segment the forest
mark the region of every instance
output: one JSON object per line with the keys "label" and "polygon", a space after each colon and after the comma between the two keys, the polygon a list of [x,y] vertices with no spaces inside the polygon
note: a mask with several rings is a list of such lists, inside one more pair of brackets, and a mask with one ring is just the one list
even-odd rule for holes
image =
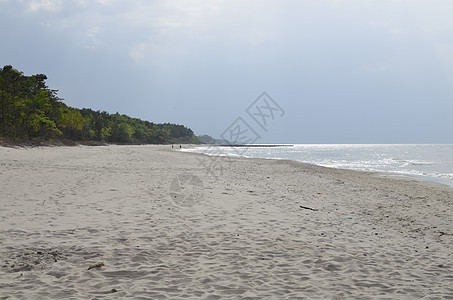
{"label": "forest", "polygon": [[53,140],[59,141],[112,143],[121,144],[159,144],[182,143],[200,143],[192,130],[182,125],[168,123],[158,124],[117,113],[113,114],[103,111],[97,111],[87,108],[80,109],[67,106],[57,95],[57,90],[50,89],[46,84],[47,76],[43,74],[27,76],[11,66],[7,65],[0,69],[0,140],[5,140],[13,142],[37,142]]}

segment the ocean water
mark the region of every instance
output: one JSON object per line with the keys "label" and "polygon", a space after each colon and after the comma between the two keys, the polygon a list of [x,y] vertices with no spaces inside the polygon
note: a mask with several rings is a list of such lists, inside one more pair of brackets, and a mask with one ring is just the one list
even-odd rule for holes
{"label": "ocean water", "polygon": [[270,147],[235,147],[216,147],[210,146],[184,150],[190,152],[197,152],[211,155],[236,156],[255,158],[280,159],[293,160],[328,167],[383,172],[398,175],[403,175],[415,177],[419,179],[439,182],[453,187],[453,144],[423,144],[417,145],[397,144],[298,144],[292,146]]}

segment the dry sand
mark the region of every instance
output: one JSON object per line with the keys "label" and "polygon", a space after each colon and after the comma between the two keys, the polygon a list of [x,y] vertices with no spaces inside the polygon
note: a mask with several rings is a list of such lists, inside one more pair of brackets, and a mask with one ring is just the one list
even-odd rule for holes
{"label": "dry sand", "polygon": [[[201,155],[172,151],[169,146],[111,146],[89,147],[70,147],[21,149],[0,148],[0,299],[319,299],[453,299],[453,189],[444,186],[382,177],[377,174],[324,168],[287,161],[248,159],[209,158]],[[208,173],[207,165],[225,169],[218,177]],[[87,270],[90,266],[101,262],[104,266]]]}

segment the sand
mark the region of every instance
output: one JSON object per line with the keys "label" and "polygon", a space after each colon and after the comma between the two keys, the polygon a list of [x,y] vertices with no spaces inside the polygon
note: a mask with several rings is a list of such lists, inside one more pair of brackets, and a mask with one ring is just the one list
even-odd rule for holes
{"label": "sand", "polygon": [[[325,168],[287,161],[215,158],[172,150],[170,146],[79,146],[71,147],[16,149],[0,147],[0,299],[356,299],[453,299],[453,189],[441,185],[384,177],[379,174]],[[87,268],[103,261],[102,267]]]}

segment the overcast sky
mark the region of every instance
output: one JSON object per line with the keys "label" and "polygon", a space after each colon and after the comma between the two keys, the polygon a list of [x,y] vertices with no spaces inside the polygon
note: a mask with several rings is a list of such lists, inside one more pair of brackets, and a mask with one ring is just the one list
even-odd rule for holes
{"label": "overcast sky", "polygon": [[[218,138],[239,116],[261,137],[257,142],[268,143],[453,143],[453,0],[261,0],[174,0],[0,0],[0,64],[13,66],[27,75],[43,73],[48,76],[48,85],[56,90],[68,105],[122,113],[154,122],[170,122],[183,124],[193,129],[197,135],[206,133]],[[245,111],[265,90],[285,113],[269,118],[264,130]]]}

